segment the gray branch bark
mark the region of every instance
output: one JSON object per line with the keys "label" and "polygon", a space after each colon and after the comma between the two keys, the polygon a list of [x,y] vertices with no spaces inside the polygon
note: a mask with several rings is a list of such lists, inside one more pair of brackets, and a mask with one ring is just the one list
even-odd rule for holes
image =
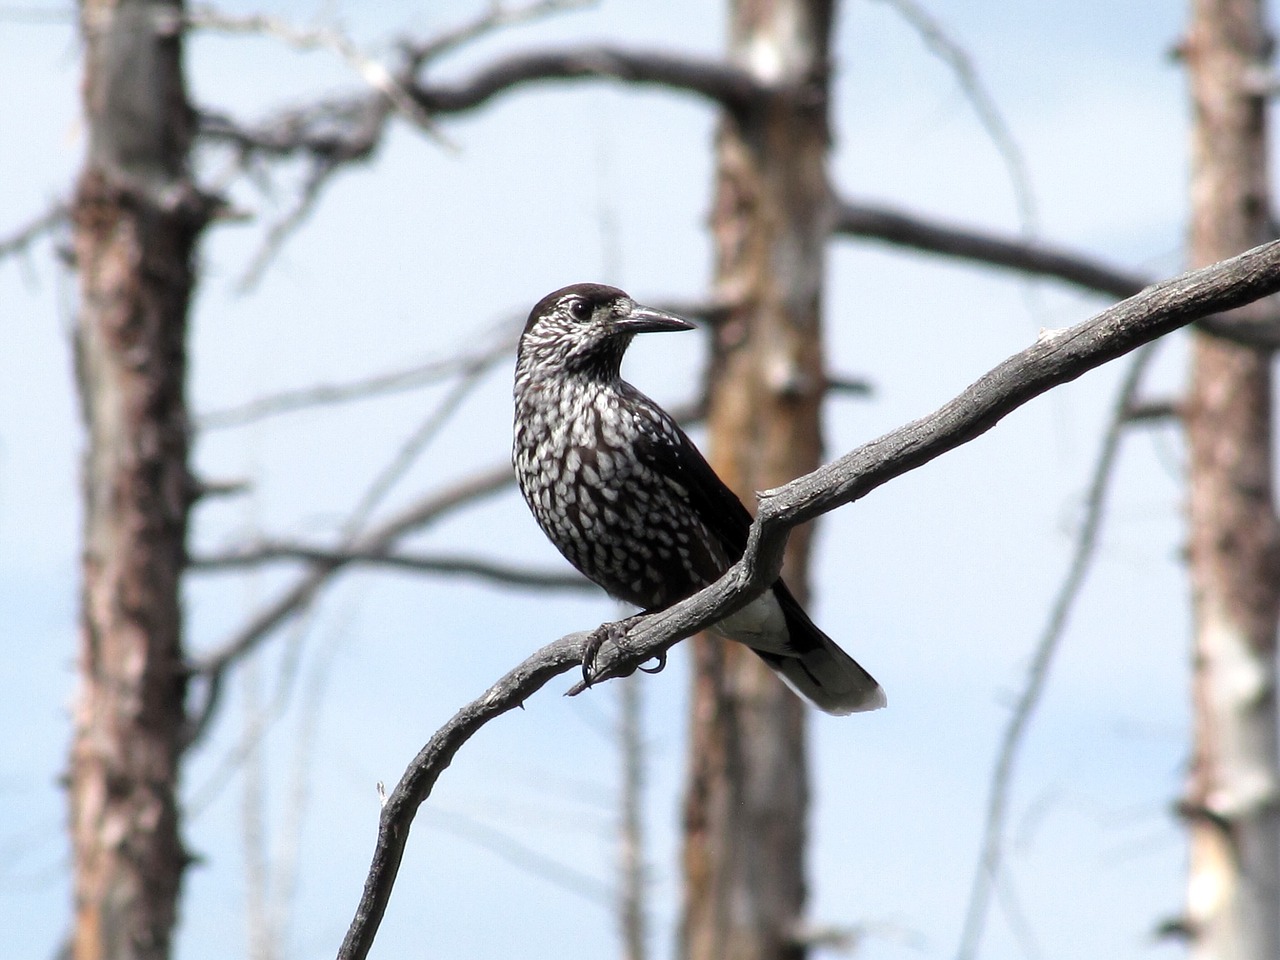
{"label": "gray branch bark", "polygon": [[[766,589],[779,573],[788,534],[793,527],[863,497],[877,487],[977,437],[1030,400],[1148,342],[1211,313],[1231,309],[1280,291],[1280,242],[1270,243],[1218,264],[1160,283],[1076,326],[1046,333],[1034,345],[1006,360],[934,413],[901,427],[788,484],[759,494],[758,510],[744,557],[713,585],[670,608],[628,622],[623,637],[626,650],[607,643],[597,657],[598,679],[631,673],[635,667],[742,606]],[[385,911],[416,811],[460,748],[482,725],[520,705],[552,678],[579,665],[590,632],[583,631],[554,641],[520,664],[452,718],[425,744],[383,806],[373,858],[358,908],[338,954],[339,960],[359,960],[368,954]]]}

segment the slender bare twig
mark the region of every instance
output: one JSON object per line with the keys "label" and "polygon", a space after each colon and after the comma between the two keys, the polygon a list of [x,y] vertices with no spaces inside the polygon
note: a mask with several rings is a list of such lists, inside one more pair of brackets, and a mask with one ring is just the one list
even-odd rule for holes
{"label": "slender bare twig", "polygon": [[[195,660],[188,669],[205,684],[204,699],[192,712],[188,737],[193,742],[203,734],[219,703],[226,671],[253,650],[263,638],[296,615],[322,588],[333,574],[352,562],[337,556],[316,564],[286,591],[251,617],[250,621],[218,647]],[[367,533],[353,546],[357,551],[371,553],[387,552],[404,536],[424,527],[459,508],[504,491],[512,482],[512,469],[506,462],[465,478],[452,486],[423,498]]]}
{"label": "slender bare twig", "polygon": [[382,566],[400,570],[432,574],[465,576],[510,587],[595,592],[599,589],[577,573],[526,568],[490,560],[459,555],[433,555],[396,552],[327,549],[298,544],[276,542],[260,544],[228,553],[192,557],[190,568],[196,571],[238,570],[280,562],[302,562],[317,566],[347,564]]}
{"label": "slender bare twig", "polygon": [[338,160],[322,157],[311,160],[309,169],[297,196],[289,210],[268,228],[261,244],[255,252],[237,285],[239,292],[243,294],[253,291],[285,243],[307,220],[314,210],[323,188],[341,169]]}
{"label": "slender bare twig", "polygon": [[596,5],[597,0],[536,0],[523,6],[509,6],[500,2],[491,4],[488,9],[473,19],[424,41],[403,38],[398,45],[410,68],[415,71],[427,62],[436,60],[464,45],[503,28],[555,14],[584,8]]}
{"label": "slender bare twig", "polygon": [[[714,584],[670,608],[615,625],[620,644],[605,643],[597,659],[599,678],[630,673],[641,663],[746,604],[777,578],[788,533],[794,526],[863,497],[877,487],[985,433],[1007,414],[1048,390],[1209,313],[1238,306],[1280,290],[1280,241],[1156,286],[1072,328],[1045,333],[1033,346],[1006,360],[936,412],[885,435],[784,486],[761,493],[745,555]],[[371,947],[392,890],[414,816],[462,745],[487,722],[517,707],[552,678],[579,665],[592,631],[565,635],[528,658],[455,715],[422,748],[383,805],[372,862],[357,910],[338,954],[339,960],[363,960]]]}
{"label": "slender bare twig", "polygon": [[[244,862],[245,902],[249,960],[273,960],[274,932],[270,929],[267,906],[271,896],[269,878],[265,815],[265,761],[261,736],[251,735],[244,755],[240,811],[241,819],[241,838]],[[260,731],[264,724],[259,675],[256,662],[250,662],[239,675],[243,703],[245,732]]]}
{"label": "slender bare twig", "polygon": [[244,426],[271,417],[326,406],[380,397],[421,388],[478,368],[487,368],[504,361],[513,354],[519,326],[512,320],[506,320],[497,329],[501,332],[491,344],[453,356],[344,383],[319,385],[277,393],[202,415],[196,421],[200,429],[205,430]]}
{"label": "slender bare twig", "polygon": [[1012,183],[1016,205],[1024,234],[1031,235],[1036,232],[1037,218],[1030,176],[1020,149],[991,94],[987,91],[971,58],[961,45],[951,37],[939,22],[915,0],[884,0],[898,12],[916,31],[928,48],[949,67],[1001,157]]}
{"label": "slender bare twig", "polygon": [[999,889],[1008,806],[1018,754],[1035,711],[1041,701],[1055,656],[1063,639],[1072,609],[1080,594],[1097,547],[1105,512],[1106,500],[1123,433],[1132,420],[1131,414],[1145,373],[1154,355],[1154,342],[1136,350],[1120,387],[1084,501],[1084,513],[1076,535],[1071,562],[1050,608],[1048,619],[1037,641],[1024,685],[1004,730],[991,777],[979,859],[971,883],[965,921],[956,955],[961,960],[970,960],[977,955],[992,894]]}
{"label": "slender bare twig", "polygon": [[334,53],[396,110],[433,137],[445,142],[428,115],[424,113],[404,87],[404,81],[413,75],[402,72],[398,75],[376,59],[364,53],[349,35],[334,25],[299,27],[282,18],[266,14],[230,15],[210,7],[195,7],[186,14],[187,26],[208,31],[269,36],[300,50],[326,49]]}
{"label": "slender bare twig", "polygon": [[0,238],[0,260],[15,255],[25,253],[28,248],[44,236],[66,222],[69,215],[69,209],[65,202],[57,201],[46,211],[17,229],[7,237]]}
{"label": "slender bare twig", "polygon": [[[334,575],[354,563],[370,563],[380,556],[388,554],[401,539],[460,509],[502,492],[514,484],[514,476],[509,463],[502,462],[461,480],[453,486],[424,498],[341,549],[315,559],[309,570],[279,596],[254,614],[246,624],[217,648],[197,659],[188,669],[205,684],[204,699],[193,712],[189,737],[194,740],[203,734],[220,701],[223,677],[227,669],[248,654],[272,632],[291,619],[312,600]],[[686,425],[697,421],[705,414],[700,402],[671,408],[672,415]]]}
{"label": "slender bare twig", "polygon": [[607,883],[581,870],[541,853],[521,841],[518,837],[484,824],[473,818],[457,812],[446,813],[435,810],[429,825],[462,838],[493,853],[525,872],[555,885],[595,904],[608,908],[613,906],[614,894]]}
{"label": "slender bare twig", "polygon": [[469,394],[476,388],[484,374],[492,363],[474,367],[462,376],[403,444],[392,459],[374,479],[343,525],[341,534],[343,543],[348,545],[354,542],[370,517],[390,491],[444,427]]}
{"label": "slender bare twig", "polygon": [[[494,325],[493,343],[456,355],[343,383],[324,384],[279,392],[198,416],[196,423],[202,431],[245,426],[271,417],[298,412],[318,407],[366,400],[422,388],[478,368],[487,369],[513,356],[523,318],[511,317]],[[647,301],[656,307],[690,319],[699,319],[714,323],[723,308],[713,303],[690,301]],[[833,374],[828,379],[828,389],[834,392],[858,395],[872,392],[868,380],[856,376]]]}
{"label": "slender bare twig", "polygon": [[643,820],[646,754],[643,724],[641,676],[634,674],[620,682],[619,738],[622,763],[621,817],[619,831],[619,879],[618,910],[625,960],[646,960],[648,953],[648,882]]}
{"label": "slender bare twig", "polygon": [[283,953],[291,919],[295,918],[297,892],[300,880],[303,827],[317,765],[315,756],[323,705],[337,654],[349,634],[349,617],[328,631],[312,663],[302,689],[294,753],[290,760],[290,780],[288,796],[281,813],[282,825],[273,852],[272,899],[268,912],[268,918],[279,948]]}

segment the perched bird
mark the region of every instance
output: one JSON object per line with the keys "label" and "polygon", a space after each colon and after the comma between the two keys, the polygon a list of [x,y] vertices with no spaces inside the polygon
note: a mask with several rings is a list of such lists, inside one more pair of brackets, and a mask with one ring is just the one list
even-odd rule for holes
{"label": "perched bird", "polygon": [[[514,467],[520,490],[542,530],[572,565],[614,597],[649,611],[665,608],[718,579],[744,553],[752,517],[673,419],[653,401],[620,378],[620,365],[627,347],[638,332],[692,330],[687,320],[639,305],[618,288],[584,282],[549,293],[533,307],[519,342],[515,379]],[[715,633],[748,645],[797,691],[823,710],[837,715],[884,706],[885,694],[873,678],[813,624],[781,579],[759,598],[714,626]]]}

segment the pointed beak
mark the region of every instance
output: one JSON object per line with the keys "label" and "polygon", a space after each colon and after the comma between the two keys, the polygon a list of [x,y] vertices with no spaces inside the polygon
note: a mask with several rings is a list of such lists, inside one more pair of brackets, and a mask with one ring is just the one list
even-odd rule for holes
{"label": "pointed beak", "polygon": [[615,320],[615,326],[619,331],[631,334],[647,332],[670,332],[696,329],[695,325],[675,315],[636,304],[627,316]]}

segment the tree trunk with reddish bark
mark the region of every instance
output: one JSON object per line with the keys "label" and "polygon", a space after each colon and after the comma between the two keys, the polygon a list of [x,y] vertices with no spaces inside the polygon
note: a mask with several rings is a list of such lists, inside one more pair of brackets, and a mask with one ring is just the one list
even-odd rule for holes
{"label": "tree trunk with reddish bark", "polygon": [[[825,383],[821,343],[820,306],[831,211],[827,179],[829,38],[834,5],[829,0],[733,0],[730,59],[780,91],[765,108],[722,119],[717,142],[718,165],[712,226],[717,252],[716,295],[728,308],[714,340],[708,393],[709,459],[720,476],[751,507],[755,491],[776,486],[818,466],[821,453],[820,409]],[[715,638],[696,639],[690,767],[684,814],[685,889],[680,948],[683,960],[795,960],[806,953],[801,932],[806,893],[804,876],[808,797],[804,704],[747,648]],[[798,597],[807,596],[808,529],[801,528],[792,535],[783,574]]]}
{"label": "tree trunk with reddish bark", "polygon": [[188,858],[180,838],[177,790],[183,733],[185,680],[179,591],[192,486],[189,477],[185,342],[194,246],[207,218],[207,204],[190,182],[186,163],[193,125],[182,74],[182,6],[176,2],[87,0],[81,10],[85,46],[84,105],[90,139],[74,202],[74,244],[80,296],[76,328],[77,376],[88,442],[83,463],[83,547],[79,674],[69,777],[75,906],[72,952],[75,960],[162,960],[169,957],[182,877]]}
{"label": "tree trunk with reddish bark", "polygon": [[[1190,563],[1194,602],[1194,746],[1185,811],[1191,833],[1187,924],[1192,956],[1204,960],[1271,960],[1280,955],[1280,805],[1275,684],[1275,645],[1280,595],[1280,539],[1273,501],[1271,353],[1197,333],[1194,340],[1192,381],[1186,421],[1190,458]],[[1262,0],[1193,0],[1190,29],[1183,50],[1189,72],[1194,112],[1190,256],[1193,266],[1212,263],[1272,238],[1265,93],[1258,83],[1269,68],[1271,39],[1266,29]]]}

